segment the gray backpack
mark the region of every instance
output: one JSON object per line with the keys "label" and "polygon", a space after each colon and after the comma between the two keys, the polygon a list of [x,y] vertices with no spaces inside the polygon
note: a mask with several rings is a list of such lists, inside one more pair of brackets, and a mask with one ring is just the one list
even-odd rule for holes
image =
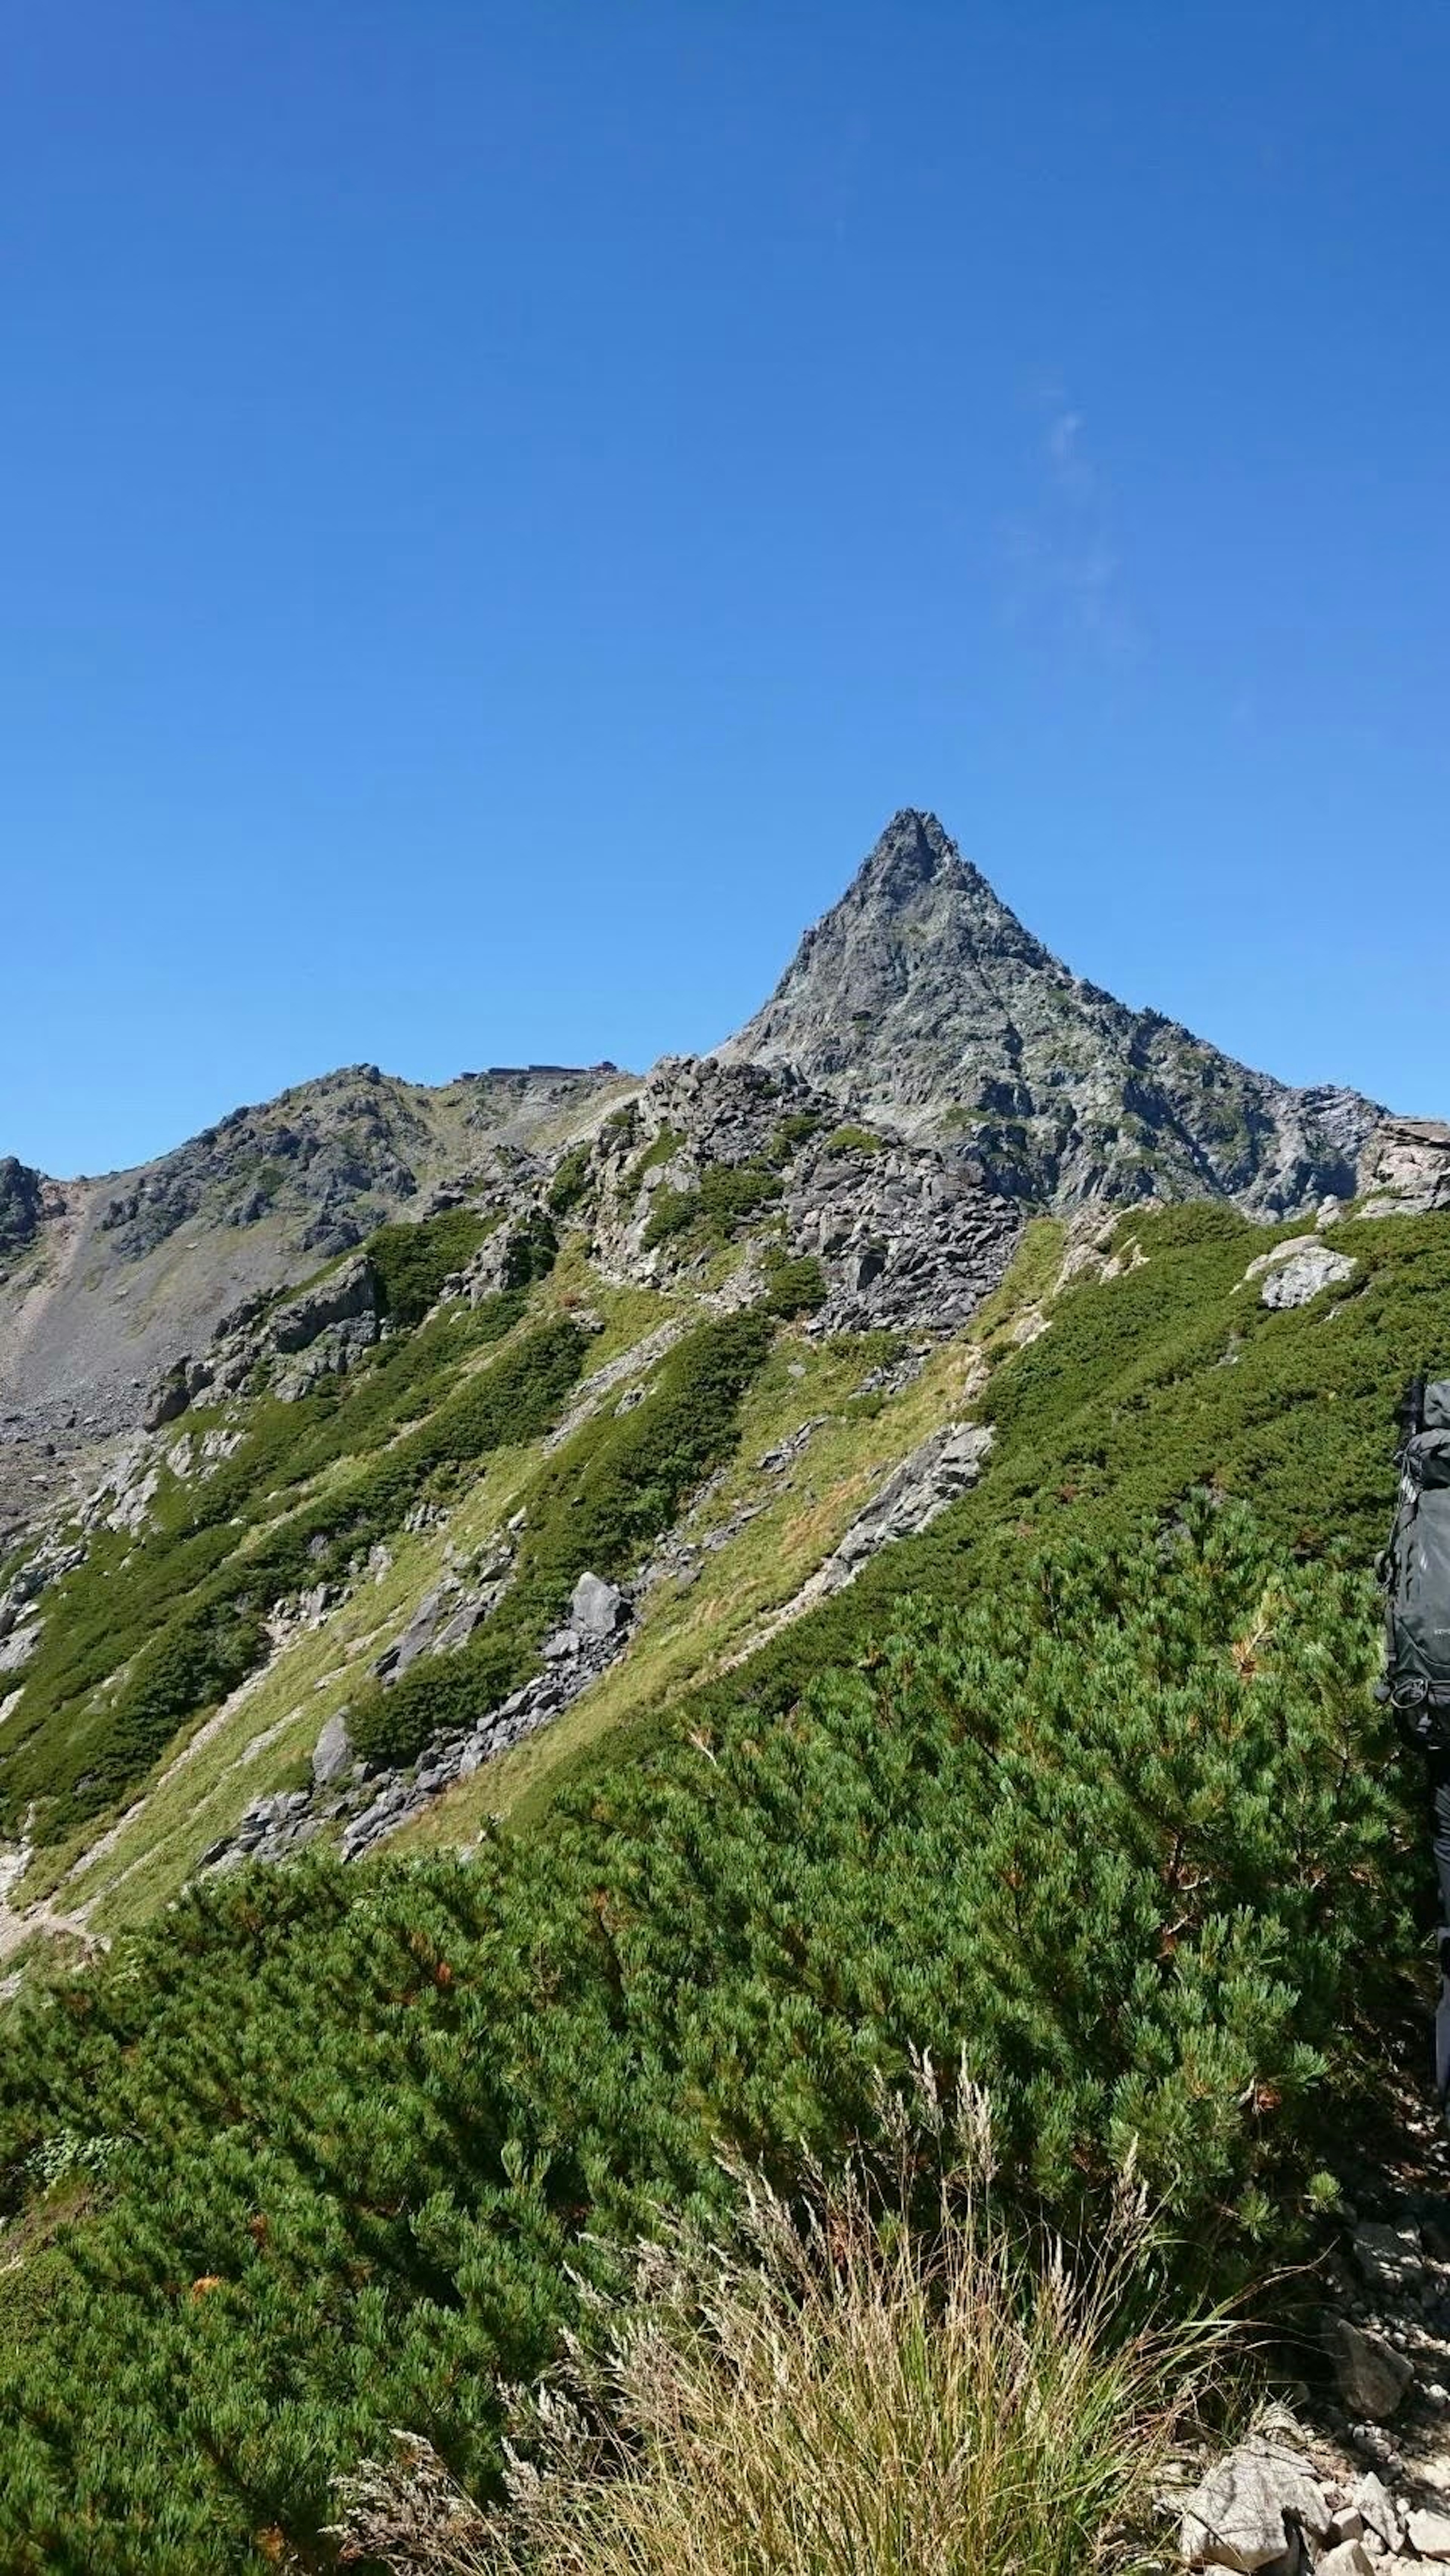
{"label": "gray backpack", "polygon": [[1386,1596],[1386,1655],[1381,1697],[1389,1700],[1404,1738],[1425,1750],[1450,1751],[1450,1381],[1413,1382],[1405,1404],[1399,1497],[1389,1545],[1379,1563]]}

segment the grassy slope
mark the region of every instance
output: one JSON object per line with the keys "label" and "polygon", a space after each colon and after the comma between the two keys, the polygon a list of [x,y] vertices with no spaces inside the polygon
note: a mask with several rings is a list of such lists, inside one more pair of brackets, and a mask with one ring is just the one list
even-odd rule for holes
{"label": "grassy slope", "polygon": [[[363,1581],[320,1628],[302,1630],[228,1702],[219,1720],[202,1712],[178,1731],[118,1828],[84,1825],[35,1855],[16,1901],[53,1897],[69,1912],[84,1906],[93,1930],[106,1935],[143,1918],[177,1893],[209,1843],[231,1829],[255,1798],[296,1778],[326,1718],[355,1695],[371,1660],[406,1623],[419,1599],[446,1571],[445,1548],[465,1558],[498,1531],[525,1498],[544,1458],[542,1441],[495,1450],[452,1506],[447,1526],[391,1534],[392,1567],[377,1581]],[[593,1278],[577,1257],[561,1262],[502,1343],[431,1368],[421,1337],[415,1337],[416,1365],[400,1350],[410,1383],[400,1409],[409,1423],[455,1395],[462,1374],[488,1363],[528,1331],[573,1311],[585,1289],[605,1328],[588,1342],[587,1367],[594,1369],[617,1357],[673,1312],[673,1301],[647,1292],[609,1289]],[[300,1500],[314,1502],[352,1474],[355,1457],[344,1448],[300,1489]],[[368,1436],[388,1436],[390,1417],[376,1418],[365,1374],[353,1398]],[[316,1407],[273,1408],[297,1439],[312,1429]],[[460,1319],[429,1330],[445,1351],[468,1328]]]}
{"label": "grassy slope", "polygon": [[[422,1846],[470,1839],[487,1813],[530,1808],[584,1747],[739,1656],[761,1619],[790,1597],[839,1538],[879,1476],[940,1421],[961,1408],[987,1341],[1055,1273],[1062,1229],[1046,1223],[1032,1229],[1013,1275],[968,1333],[933,1356],[921,1380],[896,1398],[852,1400],[857,1382],[882,1355],[874,1339],[819,1347],[788,1333],[745,1405],[738,1455],[690,1527],[702,1539],[746,1506],[765,1506],[725,1546],[702,1555],[698,1580],[687,1592],[669,1581],[652,1593],[630,1654],[556,1724],[448,1795],[402,1841]],[[538,1440],[497,1450],[447,1495],[448,1526],[388,1536],[394,1563],[378,1582],[363,1581],[320,1628],[302,1629],[218,1707],[203,1705],[176,1730],[130,1796],[41,1846],[17,1894],[20,1902],[45,1898],[107,1937],[174,1899],[209,1844],[234,1827],[256,1797],[305,1777],[306,1759],[326,1718],[355,1699],[373,1660],[447,1568],[446,1549],[465,1561],[531,1500],[549,1466],[550,1448]],[[608,1285],[589,1266],[576,1238],[499,1342],[474,1343],[477,1326],[456,1309],[392,1347],[383,1367],[362,1371],[342,1394],[253,1411],[251,1446],[228,1465],[228,1510],[241,1512],[243,1556],[291,1515],[345,1491],[360,1459],[430,1417],[454,1396],[462,1374],[488,1367],[528,1333],[587,1304],[603,1323],[583,1362],[590,1374],[693,1310],[691,1296]],[[125,1538],[105,1541],[72,1587],[68,1639],[93,1616],[104,1638],[129,1646],[125,1607],[135,1604],[137,1644],[146,1636],[147,1600],[136,1596],[137,1572],[173,1616],[174,1559]],[[762,1473],[760,1455],[819,1414],[832,1417],[785,1476]],[[163,1538],[185,1528],[195,1489],[166,1475],[159,1504]],[[721,1286],[739,1254],[723,1252],[693,1293]],[[73,1708],[56,1689],[58,1727],[74,1723]],[[299,1485],[286,1482],[309,1457],[317,1461]],[[611,1408],[633,1380],[626,1378],[604,1401]]]}

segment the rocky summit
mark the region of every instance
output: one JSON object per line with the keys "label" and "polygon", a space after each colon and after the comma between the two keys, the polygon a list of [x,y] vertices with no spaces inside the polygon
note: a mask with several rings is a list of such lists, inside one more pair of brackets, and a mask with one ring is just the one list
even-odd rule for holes
{"label": "rocky summit", "polygon": [[853,1110],[970,1146],[1000,1189],[1063,1207],[1089,1199],[1228,1197],[1255,1215],[1276,1217],[1355,1190],[1358,1159],[1384,1113],[1360,1094],[1330,1085],[1299,1090],[1243,1066],[1153,1010],[1135,1012],[1071,971],[1025,928],[931,814],[906,808],[892,819],[841,900],[807,935],[773,995],[723,1052],[767,1064],[791,1063]]}

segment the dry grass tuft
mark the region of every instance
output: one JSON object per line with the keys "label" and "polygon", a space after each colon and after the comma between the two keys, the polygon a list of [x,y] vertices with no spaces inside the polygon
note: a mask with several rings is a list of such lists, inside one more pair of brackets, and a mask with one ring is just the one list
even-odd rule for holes
{"label": "dry grass tuft", "polygon": [[794,2207],[756,2177],[742,2177],[742,2212],[731,2243],[674,2232],[642,2253],[632,2301],[603,2315],[599,2352],[576,2348],[561,2378],[521,2404],[504,2508],[485,2512],[461,2493],[427,2443],[400,2435],[396,2457],[343,2482],[342,2558],[435,2576],[870,2576],[1124,2576],[1159,2559],[1147,2535],[1155,2478],[1225,2348],[1221,2322],[1166,2325],[1154,2314],[1151,2234],[1139,2196],[1123,2193],[1109,2242],[1079,2260],[1053,2239],[1026,2251],[994,2211],[986,2106],[964,2088],[967,2159],[944,2174],[928,2224],[920,2223],[921,2131],[901,2127],[889,2189],[877,2161],[858,2156],[842,2180],[814,2175]]}

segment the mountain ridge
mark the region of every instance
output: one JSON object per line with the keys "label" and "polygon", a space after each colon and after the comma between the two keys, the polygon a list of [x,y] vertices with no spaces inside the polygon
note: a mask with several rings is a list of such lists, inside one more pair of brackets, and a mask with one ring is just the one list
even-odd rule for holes
{"label": "mountain ridge", "polygon": [[[1242,1065],[1155,1011],[1135,1011],[1067,968],[1014,914],[930,812],[904,807],[888,824],[836,903],[805,935],[773,994],[712,1060],[796,1072],[849,1118],[946,1155],[964,1182],[1028,1208],[1204,1197],[1227,1199],[1261,1220],[1313,1212],[1325,1196],[1351,1197],[1385,1112],[1357,1092],[1329,1084],[1297,1089]],[[235,1309],[358,1247],[377,1226],[411,1220],[506,1186],[512,1167],[532,1186],[526,1158],[584,1140],[642,1080],[610,1065],[497,1067],[437,1087],[412,1083],[367,1064],[343,1068],[222,1118],[173,1150],[123,1173],[58,1183],[12,1157],[0,1162],[0,1482],[22,1492],[46,1485],[51,1451],[114,1435],[140,1421],[155,1377],[202,1350]]]}

